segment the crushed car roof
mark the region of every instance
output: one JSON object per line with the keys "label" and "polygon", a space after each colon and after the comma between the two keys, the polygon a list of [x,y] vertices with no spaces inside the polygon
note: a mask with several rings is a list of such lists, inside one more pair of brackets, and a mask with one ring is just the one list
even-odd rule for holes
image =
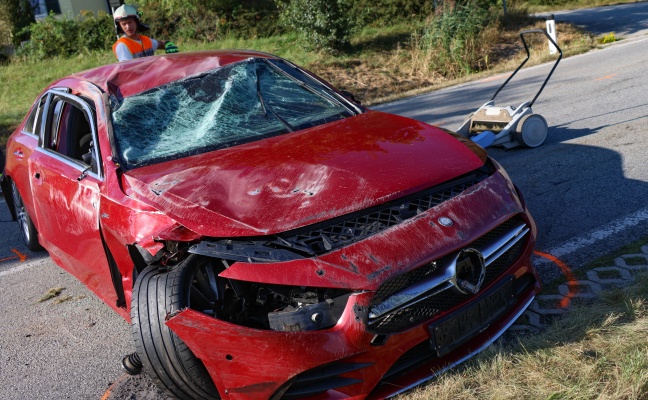
{"label": "crushed car roof", "polygon": [[103,90],[122,97],[126,97],[143,92],[152,88],[206,71],[254,57],[259,58],[276,58],[269,54],[260,52],[237,50],[222,50],[220,51],[203,51],[172,54],[141,58],[103,66],[88,70],[72,75],[74,77],[94,84]]}

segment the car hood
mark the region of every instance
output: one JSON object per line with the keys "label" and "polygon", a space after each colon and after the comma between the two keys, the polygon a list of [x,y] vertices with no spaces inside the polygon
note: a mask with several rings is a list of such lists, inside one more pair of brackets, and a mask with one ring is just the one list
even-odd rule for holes
{"label": "car hood", "polygon": [[229,148],[144,167],[125,172],[123,176],[124,191],[128,196],[151,205],[199,235],[215,237],[252,236],[279,233],[371,207],[441,183],[476,169],[483,165],[487,154],[479,146],[440,129],[414,120],[370,110],[363,114],[313,128]]}

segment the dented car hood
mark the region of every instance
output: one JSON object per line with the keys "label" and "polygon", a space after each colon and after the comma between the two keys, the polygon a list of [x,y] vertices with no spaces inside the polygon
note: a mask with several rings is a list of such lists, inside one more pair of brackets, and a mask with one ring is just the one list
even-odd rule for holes
{"label": "dented car hood", "polygon": [[375,111],[369,112],[313,128],[241,145],[127,171],[122,177],[126,195],[152,206],[198,234],[211,237],[264,235],[279,233],[371,207],[441,183],[476,169],[483,165],[486,155],[482,149],[468,141],[461,141],[443,130],[417,121]]}

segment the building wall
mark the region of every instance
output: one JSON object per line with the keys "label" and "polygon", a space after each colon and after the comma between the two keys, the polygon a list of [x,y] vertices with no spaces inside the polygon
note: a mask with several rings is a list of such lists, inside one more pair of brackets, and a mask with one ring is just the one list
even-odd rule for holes
{"label": "building wall", "polygon": [[107,4],[106,0],[58,0],[60,8],[61,14],[65,15],[68,14],[74,15],[78,15],[80,11],[85,10],[94,11],[92,12],[102,11],[109,12],[108,4]]}

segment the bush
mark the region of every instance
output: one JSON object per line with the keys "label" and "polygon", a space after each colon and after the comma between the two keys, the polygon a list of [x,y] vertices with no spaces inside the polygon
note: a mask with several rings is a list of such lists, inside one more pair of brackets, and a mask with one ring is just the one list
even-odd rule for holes
{"label": "bush", "polygon": [[454,77],[466,74],[478,69],[480,62],[487,54],[488,45],[483,35],[487,27],[497,24],[497,15],[474,4],[468,3],[466,4],[458,4],[454,7],[446,6],[441,13],[432,17],[424,29],[419,42],[419,49],[428,54],[434,54],[429,59],[434,60],[430,68],[435,70],[448,77]]}
{"label": "bush", "polygon": [[280,15],[280,20],[285,26],[293,29],[301,36],[306,48],[311,49],[328,51],[334,53],[342,50],[349,44],[351,36],[354,30],[354,23],[350,13],[352,6],[352,0],[293,0],[279,3]]}
{"label": "bush", "polygon": [[[353,6],[353,13],[359,25],[385,26],[414,19],[423,20],[429,15],[434,12],[434,0],[356,0]],[[442,0],[437,2],[441,4]]]}
{"label": "bush", "polygon": [[246,0],[242,1],[226,0],[136,0],[132,2],[143,12],[143,21],[151,27],[151,36],[163,38],[184,39],[191,39],[203,41],[212,41],[227,35],[238,37],[265,37],[277,33],[277,11],[273,0]]}
{"label": "bush", "polygon": [[0,10],[5,14],[1,16],[10,27],[13,44],[17,46],[22,41],[28,38],[23,32],[25,28],[35,21],[32,9],[29,0],[0,0]]}
{"label": "bush", "polygon": [[56,18],[51,14],[40,22],[31,24],[26,31],[30,37],[30,41],[24,46],[20,48],[18,54],[32,57],[47,58],[58,56],[69,56],[80,53],[97,50],[105,50],[111,47],[116,38],[112,19],[106,12],[100,12],[96,15],[91,12],[84,12],[75,18]]}

